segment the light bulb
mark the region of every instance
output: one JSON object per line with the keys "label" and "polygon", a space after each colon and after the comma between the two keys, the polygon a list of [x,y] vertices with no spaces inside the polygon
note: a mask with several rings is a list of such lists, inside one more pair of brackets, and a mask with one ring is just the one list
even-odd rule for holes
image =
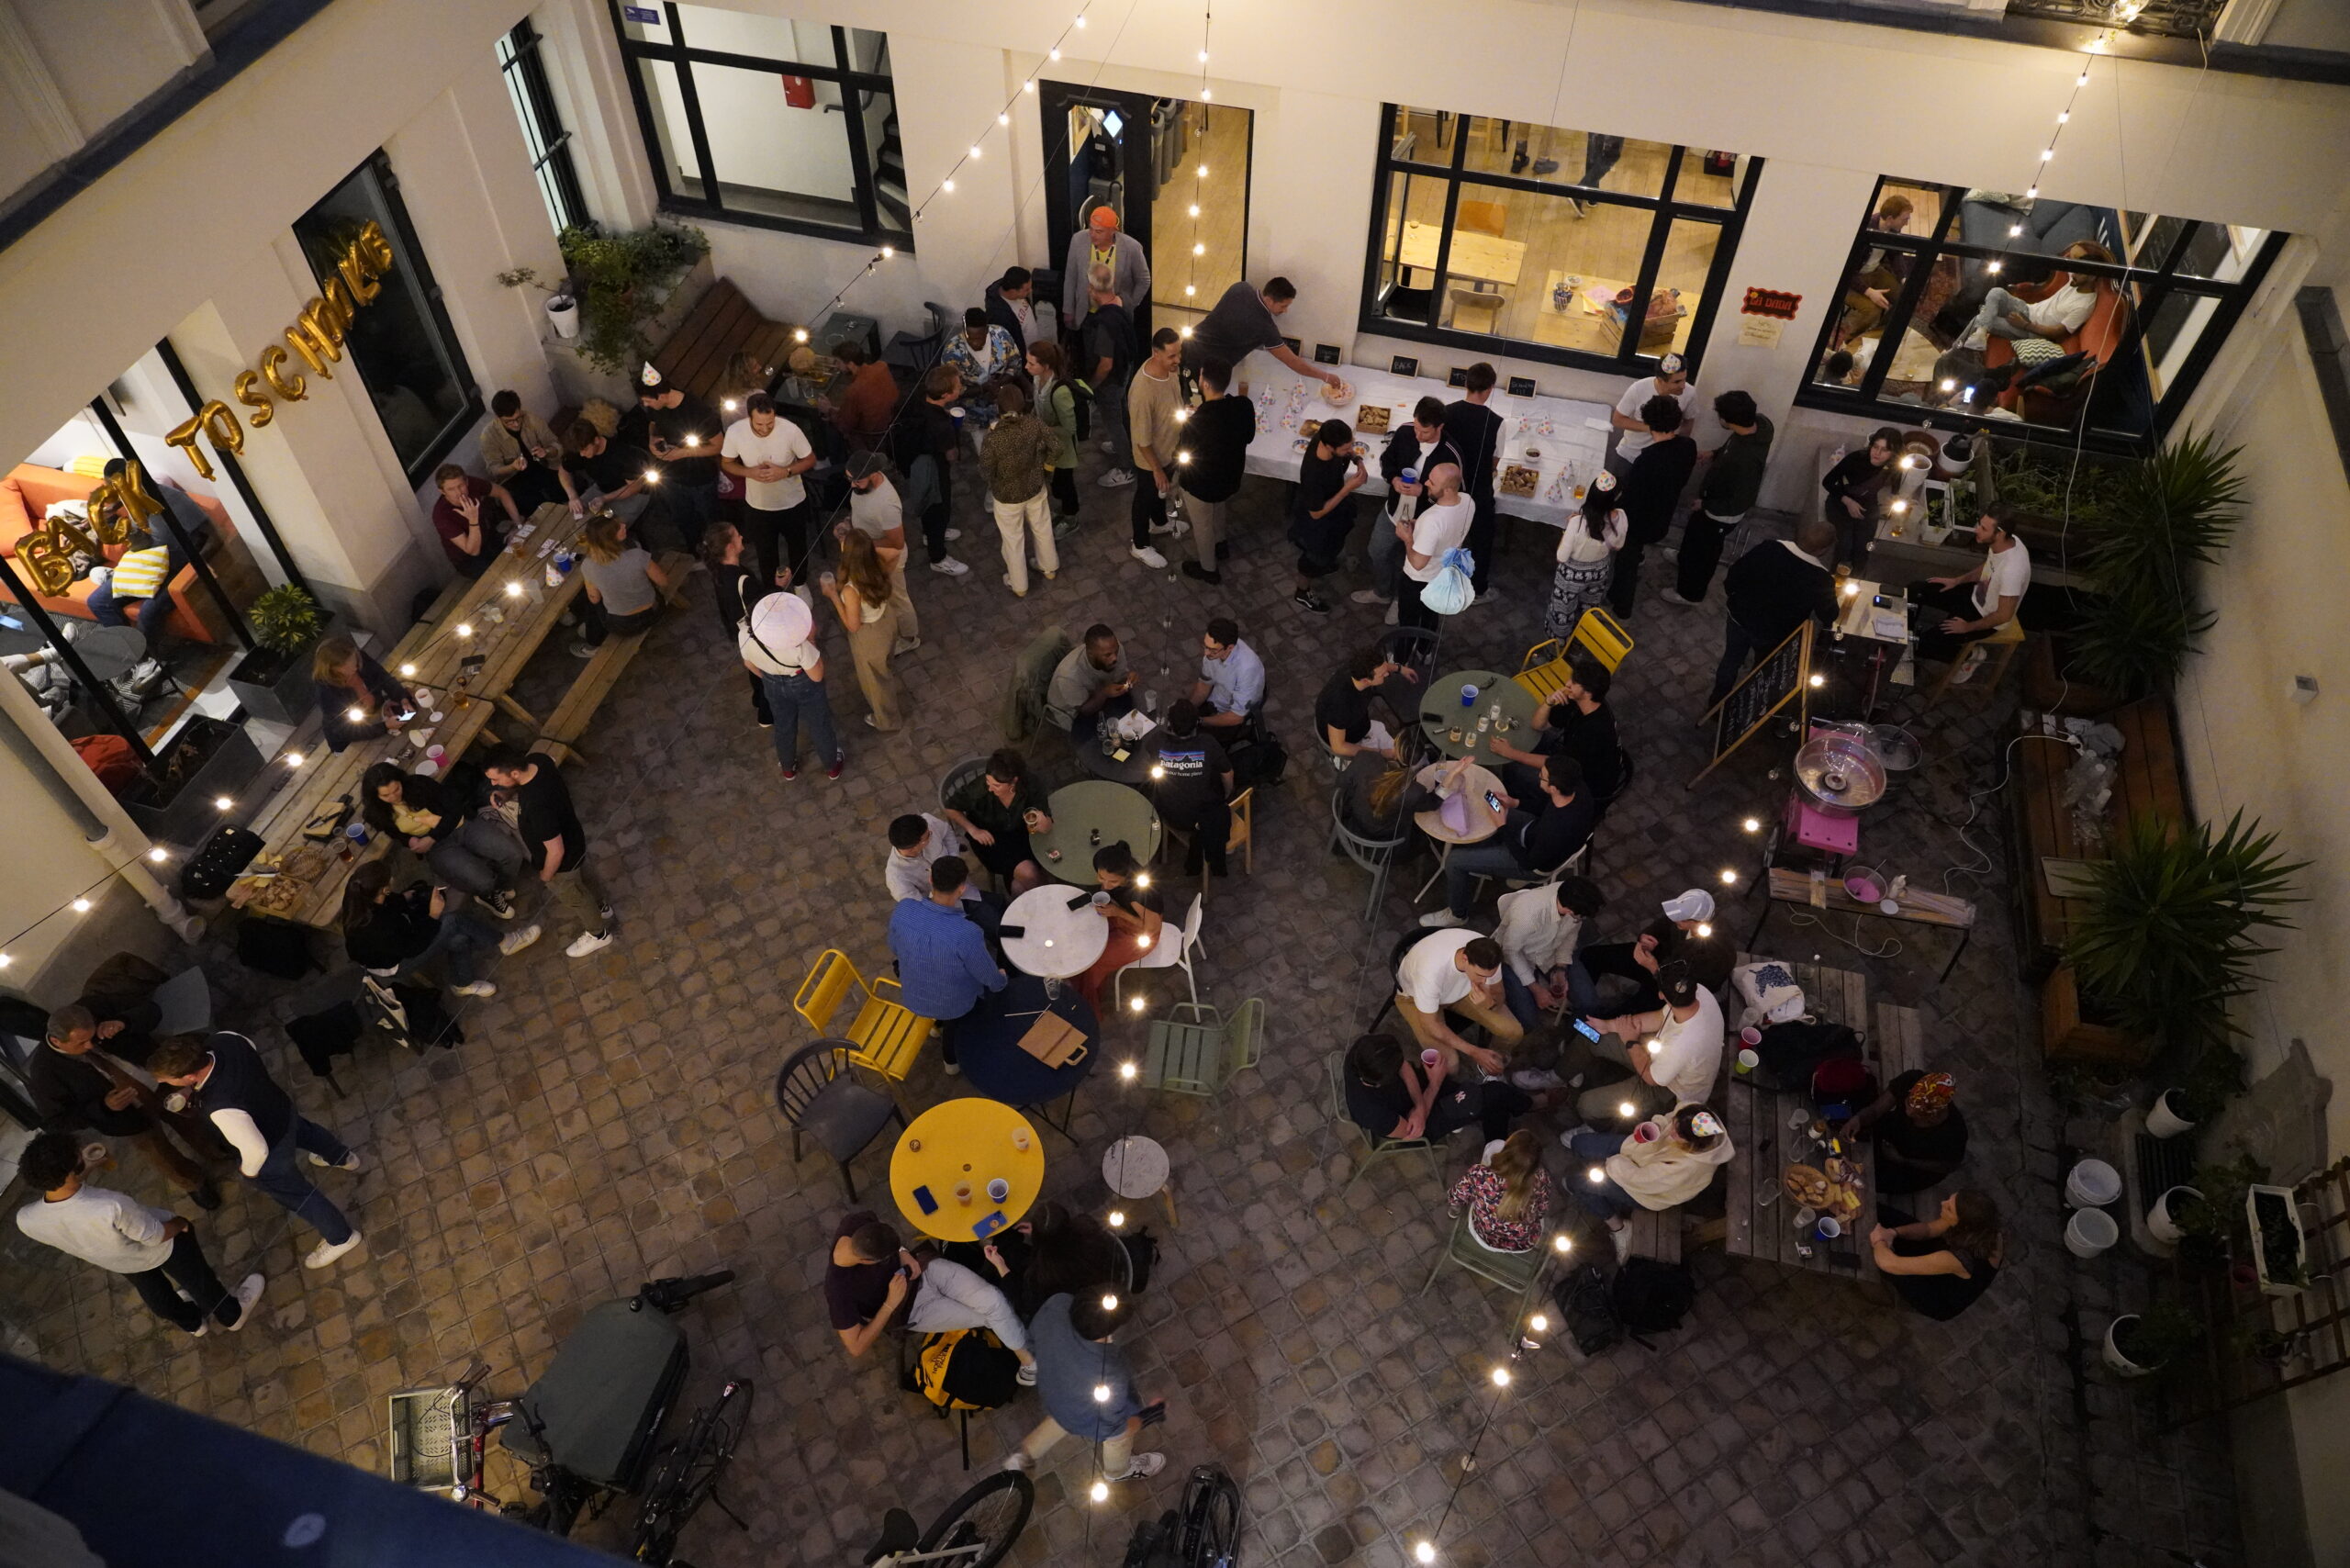
{"label": "light bulb", "polygon": [[1509,1384],[1512,1378],[1506,1367],[1496,1366],[1493,1371],[1491,1375],[1494,1384],[1498,1388],[1506,1388]]}
{"label": "light bulb", "polygon": [[1996,261],[1987,263],[1987,272],[1994,274],[1999,274],[2003,268],[2003,263]]}
{"label": "light bulb", "polygon": [[1010,126],[1010,118],[1008,112],[999,112],[998,122],[1000,126]]}
{"label": "light bulb", "polygon": [[2051,148],[2043,150],[2040,155],[2041,162],[2044,163],[2053,160],[2054,151]]}
{"label": "light bulb", "polygon": [[1059,49],[1054,48],[1048,52],[1048,57],[1051,61],[1058,62],[1063,58]]}
{"label": "light bulb", "polygon": [[1154,764],[1149,770],[1149,775],[1153,780],[1164,779],[1165,772],[1163,766]]}
{"label": "light bulb", "polygon": [[2061,125],[2069,122],[2069,110],[2061,111],[2057,118],[2057,123]]}
{"label": "light bulb", "polygon": [[1110,1386],[1105,1383],[1095,1384],[1093,1391],[1093,1397],[1097,1403],[1105,1404],[1109,1401],[1112,1392]]}
{"label": "light bulb", "polygon": [[470,622],[460,622],[454,629],[456,635],[461,638],[469,638],[473,635],[474,628]]}
{"label": "light bulb", "polygon": [[1118,1308],[1119,1299],[1114,1294],[1105,1294],[1102,1298],[1102,1308],[1106,1312],[1113,1312]]}
{"label": "light bulb", "polygon": [[2011,225],[2009,233],[2009,237],[2020,237],[2023,231],[2022,225]]}
{"label": "light bulb", "polygon": [[1662,1047],[1661,1037],[1652,1036],[1642,1043],[1645,1048],[1652,1058],[1661,1054]]}
{"label": "light bulb", "polygon": [[150,861],[158,864],[162,864],[168,860],[168,852],[158,846],[150,849],[148,856]]}
{"label": "light bulb", "polygon": [[942,182],[942,192],[952,193],[955,189],[955,182],[950,178]]}
{"label": "light bulb", "polygon": [[1572,1240],[1571,1236],[1562,1233],[1554,1238],[1554,1249],[1562,1255],[1572,1251]]}
{"label": "light bulb", "polygon": [[1146,872],[1139,872],[1136,877],[1137,887],[1147,889],[1151,885],[1149,873]]}
{"label": "light bulb", "polygon": [[1209,59],[1208,51],[1204,49],[1201,49],[1198,52],[1198,61],[1202,63],[1206,63]]}
{"label": "light bulb", "polygon": [[1750,816],[1743,820],[1741,826],[1743,831],[1751,834],[1761,831],[1762,824],[1760,819]]}
{"label": "light bulb", "polygon": [[365,711],[362,708],[354,706],[346,711],[346,718],[352,722],[364,722],[366,718]]}
{"label": "light bulb", "polygon": [[216,798],[214,803],[218,811],[227,812],[234,808],[235,802],[232,798],[225,795]]}
{"label": "light bulb", "polygon": [[1414,1551],[1415,1559],[1422,1564],[1433,1563],[1436,1554],[1432,1542],[1422,1540],[1416,1544]]}
{"label": "light bulb", "polygon": [[1209,174],[1208,165],[1203,163],[1196,166],[1195,174],[1198,177],[1204,178]]}
{"label": "light bulb", "polygon": [[1824,675],[1816,673],[1809,677],[1808,683],[1814,689],[1824,687],[1825,681]]}
{"label": "light bulb", "polygon": [[1701,939],[1710,938],[1714,931],[1709,923],[1700,922],[1695,929],[1695,935]]}
{"label": "light bulb", "polygon": [[1036,83],[1033,78],[1024,81],[1024,91],[1030,94],[1036,93]]}
{"label": "light bulb", "polygon": [[5,969],[13,961],[11,956],[4,952],[0,952],[0,969]]}
{"label": "light bulb", "polygon": [[85,897],[77,897],[72,901],[71,907],[75,913],[87,913],[92,906],[91,901]]}
{"label": "light bulb", "polygon": [[1107,1215],[1107,1222],[1113,1229],[1122,1227],[1125,1220],[1125,1216],[1123,1210],[1113,1209]]}
{"label": "light bulb", "polygon": [[805,327],[795,328],[793,335],[796,342],[806,343],[809,340],[809,332]]}
{"label": "light bulb", "polygon": [[2026,195],[2028,200],[2036,199],[2039,194],[2038,187],[2034,185],[2028,188]]}
{"label": "light bulb", "polygon": [[1536,1313],[1528,1319],[1528,1328],[1537,1333],[1547,1331],[1549,1326],[1546,1314]]}
{"label": "light bulb", "polygon": [[507,596],[511,599],[519,599],[522,597],[525,591],[523,585],[518,580],[508,582],[504,590]]}
{"label": "light bulb", "polygon": [[1194,218],[1201,217],[1201,209],[1198,204],[1194,203],[1189,206],[1189,216]]}
{"label": "light bulb", "polygon": [[1186,422],[1192,410],[1187,407],[1179,406],[1175,411],[1175,418],[1179,423]]}
{"label": "light bulb", "polygon": [[1089,1495],[1091,1501],[1099,1503],[1108,1500],[1109,1489],[1105,1481],[1096,1480],[1091,1485]]}
{"label": "light bulb", "polygon": [[656,470],[648,468],[643,476],[643,481],[649,485],[656,485],[661,482],[661,474]]}
{"label": "light bulb", "polygon": [[730,413],[737,411],[738,406],[737,401],[733,398],[727,398],[722,401],[723,410]]}
{"label": "light bulb", "polygon": [[413,678],[417,673],[417,666],[412,663],[403,663],[399,667],[399,674],[405,678]]}
{"label": "light bulb", "polygon": [[1904,500],[1897,499],[1891,503],[1889,510],[1897,516],[1906,512],[1908,503]]}
{"label": "light bulb", "polygon": [[1191,460],[1191,454],[1188,451],[1179,452],[1178,458],[1179,465],[1188,465]]}
{"label": "light bulb", "polygon": [[684,437],[684,444],[689,448],[694,448],[699,446],[699,438],[698,434],[689,432]]}
{"label": "light bulb", "polygon": [[893,246],[885,245],[880,248],[880,258],[885,260],[893,258],[895,253]]}
{"label": "light bulb", "polygon": [[1606,1173],[1604,1168],[1597,1166],[1592,1166],[1587,1172],[1587,1178],[1591,1184],[1597,1185],[1603,1182],[1606,1179]]}
{"label": "light bulb", "polygon": [[982,148],[978,144],[972,144],[968,151],[968,157],[972,161],[979,161],[982,156]]}
{"label": "light bulb", "polygon": [[1136,1064],[1131,1061],[1121,1063],[1119,1073],[1121,1080],[1130,1081],[1137,1076],[1138,1069]]}
{"label": "light bulb", "polygon": [[1186,284],[1184,291],[1186,297],[1196,296],[1196,286]]}
{"label": "light bulb", "polygon": [[1081,13],[1076,17],[1074,25],[1078,28],[1082,29],[1086,25],[1086,17]]}
{"label": "light bulb", "polygon": [[285,761],[289,768],[298,768],[303,766],[306,759],[303,753],[298,752],[291,752],[286,755]]}
{"label": "light bulb", "polygon": [[[1734,885],[1738,879],[1738,872],[1731,868],[1724,868],[1719,874],[1719,880],[1725,885]],[[1821,678],[1815,678],[1816,682]]]}
{"label": "light bulb", "polygon": [[1192,328],[1186,326],[1180,329],[1180,336],[1187,341],[1192,334]]}
{"label": "light bulb", "polygon": [[2088,82],[2088,74],[2085,69],[2076,78],[2076,86],[2086,86]]}
{"label": "light bulb", "polygon": [[1201,95],[1203,102],[1212,100],[1213,96],[1212,89],[1203,86]]}
{"label": "light bulb", "polygon": [[1619,1116],[1628,1119],[1636,1114],[1638,1107],[1635,1103],[1628,1100],[1619,1103],[1617,1109]]}
{"label": "light bulb", "polygon": [[1953,378],[1943,378],[1939,385],[1939,389],[1945,394],[1951,393],[1956,389],[1957,384]]}

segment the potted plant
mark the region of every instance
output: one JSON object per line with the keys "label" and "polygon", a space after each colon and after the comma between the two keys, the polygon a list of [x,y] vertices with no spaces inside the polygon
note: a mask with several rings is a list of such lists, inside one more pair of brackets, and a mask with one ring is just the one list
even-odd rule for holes
{"label": "potted plant", "polygon": [[2206,1047],[2182,1081],[2164,1090],[2146,1112],[2143,1126],[2150,1137],[2165,1140],[2210,1121],[2242,1086],[2242,1061],[2232,1047],[2219,1044]]}
{"label": "potted plant", "polygon": [[2160,1139],[2166,1139],[2190,1130],[2201,1117],[2188,1114],[2184,1102],[2184,1090],[2175,1086],[2162,1091],[2146,1113],[2143,1124],[2148,1136]]}
{"label": "potted plant", "polygon": [[[565,286],[576,305],[576,337],[572,340],[580,357],[599,372],[629,377],[651,350],[646,329],[661,313],[672,289],[710,249],[707,236],[692,227],[657,223],[642,230],[609,232],[595,225],[564,229],[557,241],[568,274]],[[501,280],[546,286],[525,268],[499,275]]]}
{"label": "potted plant", "polygon": [[2073,637],[2071,666],[2086,678],[2134,697],[2169,689],[2214,614],[2203,606],[2194,567],[2217,564],[2241,519],[2243,484],[2236,471],[2237,449],[2219,450],[2208,435],[2186,438],[2119,470],[2111,494],[2079,521],[2090,586],[2085,622]]}
{"label": "potted plant", "polygon": [[2155,1240],[2175,1247],[2185,1234],[2179,1219],[2188,1207],[2201,1200],[2202,1194],[2194,1187],[2183,1184],[2171,1187],[2159,1194],[2149,1207],[2145,1216],[2146,1228]]}
{"label": "potted plant", "polygon": [[2270,1295],[2291,1294],[2302,1289],[2307,1282],[2307,1238],[2300,1219],[2296,1195],[2291,1188],[2255,1182],[2246,1186],[2244,1212],[2252,1254],[2261,1292]]}
{"label": "potted plant", "polygon": [[2188,1191],[2196,1195],[2182,1199],[2167,1211],[2178,1232],[2174,1241],[2180,1262],[2192,1270],[2210,1271],[2223,1268],[2238,1251],[2244,1236],[2239,1225],[2245,1212],[2244,1194],[2250,1184],[2266,1180],[2267,1166],[2248,1153],[2240,1152],[2232,1159],[2200,1164],[2194,1170]]}
{"label": "potted plant", "polygon": [[508,287],[526,286],[538,288],[548,296],[543,304],[544,311],[558,340],[568,342],[576,339],[579,331],[579,317],[576,293],[571,280],[565,278],[551,284],[542,279],[534,268],[525,266],[495,274],[498,282]]}
{"label": "potted plant", "polygon": [[259,596],[247,613],[259,646],[230,671],[229,685],[250,715],[289,726],[299,722],[309,711],[314,695],[310,668],[311,655],[331,620],[308,592],[295,584],[282,584]]}
{"label": "potted plant", "polygon": [[190,847],[197,846],[226,815],[221,801],[233,804],[263,765],[260,753],[241,724],[200,714],[192,716],[157,754],[153,768],[141,773],[119,798],[127,812],[151,841]]}
{"label": "potted plant", "polygon": [[2122,1377],[2142,1377],[2159,1371],[2192,1349],[2201,1337],[2201,1327],[2187,1309],[2173,1300],[2153,1302],[2143,1314],[2123,1314],[2110,1321],[2104,1336],[2103,1358],[2108,1367]]}

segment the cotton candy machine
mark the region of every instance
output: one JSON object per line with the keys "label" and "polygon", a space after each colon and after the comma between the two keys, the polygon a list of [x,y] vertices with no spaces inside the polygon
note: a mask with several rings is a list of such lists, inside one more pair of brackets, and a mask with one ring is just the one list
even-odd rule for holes
{"label": "cotton candy machine", "polygon": [[1794,758],[1793,771],[1799,790],[1814,808],[1834,814],[1854,816],[1885,794],[1887,778],[1886,767],[1873,746],[1865,727],[1851,730],[1817,723]]}

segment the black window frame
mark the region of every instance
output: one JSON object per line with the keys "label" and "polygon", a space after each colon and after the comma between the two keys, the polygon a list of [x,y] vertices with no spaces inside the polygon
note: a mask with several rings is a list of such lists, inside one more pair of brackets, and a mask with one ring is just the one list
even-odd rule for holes
{"label": "black window frame", "polygon": [[[674,43],[657,43],[629,38],[622,15],[623,0],[607,0],[661,209],[681,215],[874,246],[887,244],[909,254],[914,250],[910,214],[902,226],[887,222],[875,170],[879,161],[867,140],[865,122],[853,95],[867,92],[886,92],[895,106],[899,99],[890,73],[853,69],[847,25],[832,25],[834,61],[822,64],[696,48],[690,42],[675,0],[662,0],[666,28]],[[696,64],[801,76],[839,85],[858,219],[855,226],[833,225],[725,205],[691,74]],[[661,151],[663,138],[644,84],[642,62],[666,62],[677,73],[680,106],[688,126],[690,150],[706,196],[697,198],[674,190]]]}
{"label": "black window frame", "polygon": [[[1681,354],[1693,378],[1699,369],[1764,162],[1760,156],[1746,155],[1746,169],[1729,207],[1673,199],[1683,164],[1692,148],[1673,144],[1657,196],[1642,196],[1566,182],[1466,168],[1470,123],[1483,117],[1388,103],[1382,108],[1358,330],[1361,332],[1614,374],[1650,374],[1662,355],[1639,353],[1640,332],[1628,321],[1617,353],[1608,355],[1494,333],[1469,332],[1439,325],[1461,185],[1472,185],[1568,200],[1645,209],[1653,216],[1635,286],[1635,298],[1646,299],[1654,289],[1673,222],[1686,220],[1712,224],[1722,230]],[[1438,281],[1424,321],[1383,314],[1380,308],[1383,243],[1393,176],[1445,181],[1444,217],[1432,274]],[[1414,109],[1451,119],[1455,127],[1448,164],[1395,156],[1394,148]]]}
{"label": "black window frame", "polygon": [[[1794,400],[1800,407],[1886,422],[1951,431],[1983,429],[2028,442],[2133,456],[2161,446],[2216,356],[2291,235],[2269,230],[2241,278],[2232,281],[2204,278],[2181,270],[2200,234],[2225,224],[2146,214],[2177,225],[2154,263],[2064,262],[2064,269],[2114,279],[2131,301],[2125,339],[2114,358],[2136,354],[2143,364],[2145,327],[2175,296],[2217,299],[2218,307],[2152,409],[2151,429],[2142,433],[2097,425],[2091,415],[2096,394],[2083,403],[2079,423],[2061,426],[1971,414],[1883,398],[1882,389],[1897,354],[1876,353],[1858,384],[1846,389],[1816,380],[1842,308],[1842,287],[1871,250],[1888,250],[1913,257],[1909,276],[1886,314],[1879,341],[1902,341],[1936,264],[1946,257],[1997,264],[2055,263],[2046,253],[1971,243],[1953,235],[1966,187],[1895,175],[1881,175],[1860,218],[1857,236],[1823,318]],[[1897,232],[1871,228],[1880,204],[1890,192],[1939,192],[1942,212],[1931,234]]]}
{"label": "black window frame", "polygon": [[543,40],[526,16],[498,41],[500,69],[519,106],[533,159],[532,167],[558,233],[569,228],[584,228],[593,222],[571,153],[571,132],[565,127],[540,50]]}

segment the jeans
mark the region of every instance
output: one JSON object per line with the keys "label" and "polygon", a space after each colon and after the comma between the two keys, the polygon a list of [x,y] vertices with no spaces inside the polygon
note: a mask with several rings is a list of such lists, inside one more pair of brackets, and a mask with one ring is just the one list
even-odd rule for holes
{"label": "jeans", "polygon": [[1467,917],[1478,878],[1522,879],[1533,875],[1519,858],[1515,847],[1520,834],[1531,820],[1531,813],[1515,811],[1494,837],[1479,844],[1453,846],[1446,860],[1446,888],[1448,906],[1456,918]]}
{"label": "jeans", "polygon": [[1190,835],[1184,865],[1186,874],[1196,874],[1201,870],[1203,857],[1207,868],[1214,876],[1227,876],[1226,852],[1231,834],[1229,804],[1220,800],[1206,800],[1192,812],[1168,810],[1162,803],[1162,815],[1168,826]]}
{"label": "jeans", "polygon": [[804,722],[814,754],[830,767],[845,761],[845,751],[835,732],[823,684],[800,672],[789,675],[764,674],[761,678],[775,722],[771,735],[778,760],[786,770],[797,770],[800,727]]}
{"label": "jeans", "polygon": [[1011,587],[1016,595],[1025,596],[1030,585],[1026,555],[1033,547],[1038,568],[1048,576],[1057,574],[1059,566],[1047,492],[1042,488],[1019,502],[991,499],[991,510],[1001,538],[1002,554]]}
{"label": "jeans", "polygon": [[443,885],[476,898],[515,882],[526,853],[519,839],[498,822],[483,816],[467,819],[453,833],[439,840],[423,857],[428,867]]}
{"label": "jeans", "polygon": [[1624,150],[1625,137],[1587,133],[1585,161],[1581,185],[1595,186],[1601,185],[1605,177],[1617,164]]}
{"label": "jeans", "polygon": [[1717,670],[1712,689],[1707,700],[1708,709],[1721,701],[1735,685],[1750,656],[1758,651],[1758,644],[1751,634],[1733,618],[1727,622],[1723,655]]}
{"label": "jeans", "polygon": [[1393,600],[1399,595],[1404,559],[1404,543],[1393,529],[1393,512],[1384,512],[1378,515],[1371,527],[1367,546],[1367,553],[1374,591],[1383,599]]}
{"label": "jeans", "polygon": [[1728,536],[1738,525],[1743,515],[1724,519],[1716,517],[1700,507],[1693,509],[1686,521],[1678,561],[1675,588],[1682,598],[1694,602],[1702,601],[1709,588]]}
{"label": "jeans", "polygon": [[[1639,1206],[1617,1183],[1603,1175],[1602,1181],[1576,1180],[1569,1182],[1592,1215],[1605,1220],[1625,1217]],[[1576,1129],[1567,1140],[1572,1152],[1592,1168],[1603,1168],[1606,1159],[1621,1150],[1622,1135],[1585,1127]]]}
{"label": "jeans", "polygon": [[814,509],[805,500],[796,506],[772,511],[745,506],[743,514],[743,535],[754,547],[760,564],[761,581],[773,582],[779,566],[790,566],[797,580],[805,580],[811,548],[809,523]]}
{"label": "jeans", "polygon": [[1095,389],[1093,407],[1100,418],[1099,438],[1111,445],[1107,454],[1111,470],[1132,470],[1134,466],[1130,430],[1126,409],[1126,398],[1131,375],[1113,375],[1110,381]]}
{"label": "jeans", "polygon": [[175,606],[170,584],[185,563],[184,554],[175,543],[166,544],[168,563],[162,586],[147,600],[116,599],[110,579],[94,587],[86,603],[94,620],[98,625],[119,626],[131,624],[123,608],[127,605],[140,605],[137,626],[151,655],[154,652]]}
{"label": "jeans", "polygon": [[447,979],[453,986],[472,985],[476,977],[476,957],[482,949],[496,946],[499,939],[498,932],[481,917],[462,907],[446,908],[433,938],[423,950],[399,966],[395,978],[405,979],[421,970],[436,957],[444,958]]}
{"label": "jeans", "polygon": [[1963,342],[1976,330],[2011,341],[2047,336],[2039,328],[2028,326],[2019,327],[2007,319],[2009,315],[2023,315],[2031,303],[2002,287],[1993,287],[1988,291],[1975,317],[1959,339]]}
{"label": "jeans", "polygon": [[237,1323],[240,1310],[235,1297],[221,1284],[192,1231],[184,1231],[173,1239],[167,1259],[155,1268],[126,1276],[145,1305],[159,1316],[181,1329],[192,1333],[201,1327],[207,1315],[224,1327]]}
{"label": "jeans", "polygon": [[290,1134],[271,1149],[259,1172],[249,1179],[254,1187],[318,1231],[328,1243],[339,1245],[352,1237],[354,1231],[340,1209],[300,1171],[298,1154],[315,1153],[330,1164],[341,1164],[352,1152],[332,1132],[297,1114]]}
{"label": "jeans", "polygon": [[[1564,966],[1563,974],[1568,994],[1568,1016],[1585,1017],[1598,1003],[1595,983],[1579,959]],[[1537,1025],[1541,1012],[1531,987],[1518,980],[1514,969],[1505,966],[1503,975],[1505,1002],[1523,1027],[1530,1031]],[[1538,980],[1547,980],[1548,976],[1538,974]]]}
{"label": "jeans", "polygon": [[925,1264],[906,1318],[907,1328],[921,1334],[961,1328],[989,1328],[1007,1348],[1019,1352],[1028,1348],[1024,1327],[1001,1288],[968,1268],[942,1258]]}

